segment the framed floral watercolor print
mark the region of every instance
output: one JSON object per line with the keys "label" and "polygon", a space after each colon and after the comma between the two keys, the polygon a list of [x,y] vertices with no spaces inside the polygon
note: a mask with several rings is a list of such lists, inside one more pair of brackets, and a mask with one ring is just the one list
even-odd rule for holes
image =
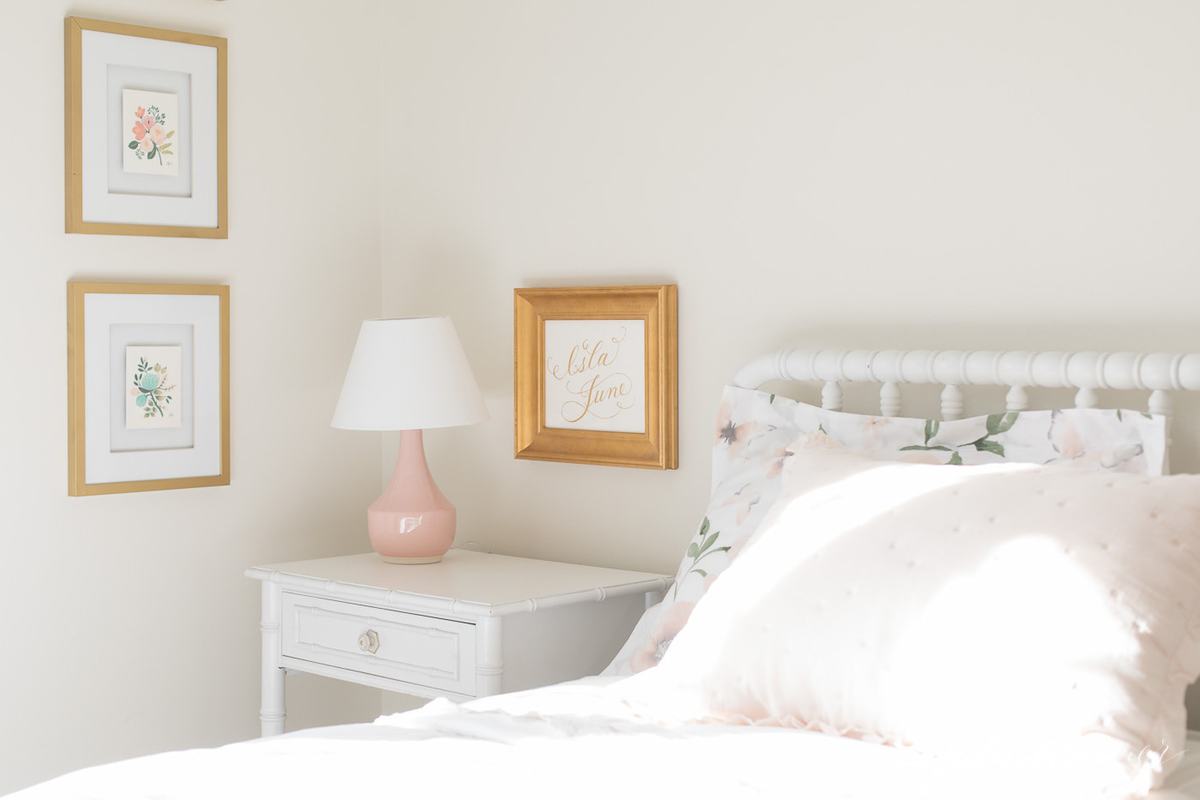
{"label": "framed floral watercolor print", "polygon": [[68,282],[68,493],[72,496],[224,485],[230,483],[229,392],[229,289],[223,285],[99,283]]}
{"label": "framed floral watercolor print", "polygon": [[126,428],[137,430],[180,427],[185,408],[179,390],[179,377],[182,371],[182,345],[142,345],[125,346],[125,371],[128,388],[124,399]]}
{"label": "framed floral watercolor print", "polygon": [[677,468],[677,291],[674,285],[516,289],[514,295],[515,363],[515,458],[663,469]]}
{"label": "framed floral watercolor print", "polygon": [[227,44],[224,38],[73,17],[65,19],[66,77],[66,232],[81,233],[226,238],[228,233],[227,196],[226,74]]}

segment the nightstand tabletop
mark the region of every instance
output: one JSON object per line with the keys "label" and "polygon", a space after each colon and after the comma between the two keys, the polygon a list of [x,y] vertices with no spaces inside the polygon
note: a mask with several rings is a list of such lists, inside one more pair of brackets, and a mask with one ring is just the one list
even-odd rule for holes
{"label": "nightstand tabletop", "polygon": [[423,565],[388,564],[373,553],[263,565],[247,571],[247,575],[261,579],[283,579],[288,576],[483,606],[506,606],[579,593],[613,589],[622,594],[638,591],[663,590],[669,580],[668,576],[657,574],[515,557],[452,548],[439,563]]}

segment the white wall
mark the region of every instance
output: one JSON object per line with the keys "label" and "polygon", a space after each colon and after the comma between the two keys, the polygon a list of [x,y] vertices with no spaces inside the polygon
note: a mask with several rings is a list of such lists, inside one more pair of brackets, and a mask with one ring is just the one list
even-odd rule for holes
{"label": "white wall", "polygon": [[[505,552],[671,572],[704,506],[713,416],[721,385],[748,357],[781,346],[1195,350],[1200,342],[1195,306],[1200,286],[1200,5],[1184,2],[886,0],[742,2],[723,0],[516,0],[504,3],[445,0],[384,5],[386,125],[403,142],[385,166],[382,201],[385,312],[450,312],[458,326],[494,413],[489,424],[427,436],[435,474],[460,511],[460,535]],[[677,281],[680,301],[680,470],[666,473],[512,460],[511,291],[515,286]],[[1195,422],[1177,428],[1176,465],[1200,466]]]}
{"label": "white wall", "polygon": [[[0,386],[0,622],[0,793],[82,765],[172,748],[217,744],[258,734],[258,585],[241,574],[251,564],[364,550],[363,508],[379,490],[377,435],[332,431],[327,425],[360,318],[378,315],[377,166],[385,151],[370,119],[379,84],[375,2],[343,0],[337,4],[250,0],[97,1],[89,3],[0,1],[0,275]],[[227,242],[63,234],[63,16],[70,14],[214,33],[229,37],[230,236]],[[66,497],[65,284],[69,278],[228,282],[232,293],[232,486],[91,498]],[[379,693],[322,681],[290,678],[291,726],[372,718],[379,710]]]}
{"label": "white wall", "polygon": [[[1200,206],[1200,6],[1184,2],[1096,3],[1089,0],[780,2],[523,0],[504,4],[447,0],[385,5],[386,126],[404,141],[386,165],[382,201],[385,311],[435,310],[453,315],[489,399],[493,419],[482,427],[429,435],[438,477],[461,512],[460,533],[506,551],[671,571],[703,507],[715,407],[722,383],[750,356],[785,344],[805,346],[1196,349]],[[681,469],[666,473],[512,460],[511,290],[517,286],[672,281],[679,283]],[[1196,425],[1177,430],[1177,464],[1197,466]]]}

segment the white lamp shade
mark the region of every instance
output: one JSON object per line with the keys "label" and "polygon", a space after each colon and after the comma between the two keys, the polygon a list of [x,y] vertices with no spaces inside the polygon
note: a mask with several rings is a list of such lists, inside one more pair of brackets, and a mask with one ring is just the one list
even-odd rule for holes
{"label": "white lamp shade", "polygon": [[486,408],[452,321],[445,316],[363,321],[332,421],[334,428],[360,430],[413,430],[474,424],[487,418]]}

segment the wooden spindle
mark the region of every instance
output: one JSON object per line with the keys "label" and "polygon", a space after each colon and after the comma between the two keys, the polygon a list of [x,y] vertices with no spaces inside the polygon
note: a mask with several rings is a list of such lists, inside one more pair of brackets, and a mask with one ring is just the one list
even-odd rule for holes
{"label": "wooden spindle", "polygon": [[880,405],[881,415],[887,417],[894,417],[900,414],[901,408],[901,397],[899,388],[897,384],[893,382],[883,382],[880,388]]}
{"label": "wooden spindle", "polygon": [[947,384],[944,388],[941,394],[941,415],[944,420],[955,420],[961,418],[964,410],[964,403],[963,394],[959,386],[952,384]]}
{"label": "wooden spindle", "polygon": [[1023,411],[1027,409],[1029,404],[1029,400],[1028,395],[1024,387],[1019,385],[1012,385],[1006,395],[1006,411]]}
{"label": "wooden spindle", "polygon": [[1171,421],[1173,414],[1173,404],[1171,396],[1165,390],[1153,390],[1150,395],[1148,409],[1151,414],[1162,415],[1165,419],[1165,431],[1166,447],[1164,455],[1164,473],[1169,472],[1169,460],[1171,445]]}
{"label": "wooden spindle", "polygon": [[1074,400],[1076,408],[1085,409],[1096,408],[1099,404],[1099,399],[1098,394],[1094,388],[1086,387],[1081,387],[1076,393]]}
{"label": "wooden spindle", "polygon": [[843,399],[843,394],[840,385],[837,381],[828,381],[823,385],[821,396],[822,408],[827,410],[840,411],[842,407]]}

